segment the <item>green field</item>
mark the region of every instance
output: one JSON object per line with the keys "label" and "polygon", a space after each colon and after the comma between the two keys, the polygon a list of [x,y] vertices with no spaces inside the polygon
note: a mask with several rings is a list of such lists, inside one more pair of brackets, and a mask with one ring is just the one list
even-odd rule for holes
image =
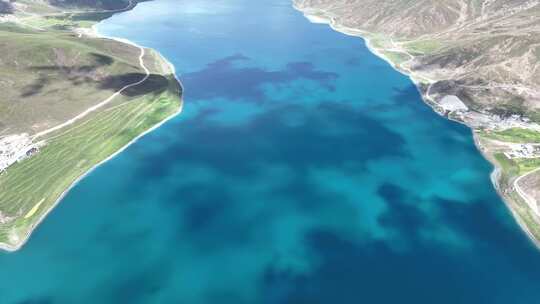
{"label": "green field", "polygon": [[436,40],[419,40],[410,42],[404,44],[404,46],[409,52],[420,55],[433,53],[437,51],[443,47],[441,46],[443,46],[441,42]]}
{"label": "green field", "polygon": [[516,192],[510,183],[517,177],[531,171],[540,166],[540,159],[508,159],[503,153],[497,153],[493,156],[500,166],[502,171],[499,181],[498,181],[503,195],[513,211],[519,219],[527,228],[536,240],[540,240],[540,226],[535,218],[535,214],[528,205],[524,202],[522,197]]}
{"label": "green field", "polygon": [[494,157],[501,167],[503,173],[509,176],[517,176],[522,175],[531,171],[539,167],[540,167],[540,158],[521,158],[509,159],[502,153],[495,153]]}
{"label": "green field", "polygon": [[71,30],[77,28],[90,28],[98,22],[111,16],[114,13],[67,13],[65,14],[54,14],[47,16],[32,16],[23,18],[24,23],[31,27],[49,30],[56,30],[60,31],[65,30]]}
{"label": "green field", "polygon": [[51,16],[53,17],[33,17],[25,19],[25,24],[28,24],[30,26],[45,29],[49,28],[56,29],[66,29],[79,27],[88,28],[92,26],[96,22],[80,20],[82,21],[76,21],[70,18],[66,17],[57,16],[57,17]]}
{"label": "green field", "polygon": [[517,164],[519,168],[519,174],[521,175],[529,172],[532,171],[537,168],[540,167],[540,158],[529,158],[525,159],[518,159],[515,161]]}
{"label": "green field", "polygon": [[[10,24],[0,24],[0,53],[2,54],[0,62],[0,90],[2,94],[0,101],[0,133],[27,133],[31,134],[61,123],[108,97],[125,84],[135,82],[133,78],[137,77],[141,79],[145,72],[140,68],[138,58],[141,50],[112,40],[101,39],[79,38],[71,32],[55,31],[38,32]],[[152,63],[155,59],[149,58],[144,62]]]}
{"label": "green field", "polygon": [[495,159],[501,168],[501,178],[500,182],[501,186],[505,187],[508,186],[509,180],[513,177],[518,175],[519,173],[519,168],[517,164],[512,160],[507,158],[503,153],[497,153],[493,155]]}
{"label": "green field", "polygon": [[[27,11],[20,13],[20,23],[0,23],[0,90],[3,94],[0,100],[0,135],[27,133],[31,135],[63,123],[104,100],[128,84],[140,81],[147,75],[138,60],[143,50],[114,40],[81,36],[72,31],[77,28],[88,27],[109,16],[111,12],[65,13],[60,12],[71,8],[41,7],[32,1],[20,0],[27,6]],[[82,119],[42,138],[45,142],[39,152],[26,159],[12,165],[0,177],[0,244],[14,249],[25,240],[39,221],[54,205],[65,191],[78,179],[95,166],[123,148],[134,139],[179,111],[181,104],[181,88],[162,56],[152,50],[145,50],[143,61],[151,73],[143,83],[124,90],[111,102],[98,108]],[[68,0],[65,5],[75,5],[79,0]],[[39,13],[34,15],[27,12]]]}
{"label": "green field", "polygon": [[540,143],[540,132],[535,131],[527,129],[519,128],[512,128],[501,131],[485,133],[487,137],[498,140],[507,142],[520,143]]}
{"label": "green field", "polygon": [[171,76],[171,87],[166,91],[159,94],[149,94],[111,107],[48,139],[46,144],[38,154],[9,168],[7,172],[0,176],[0,208],[5,216],[16,216],[15,220],[7,224],[0,226],[0,243],[13,244],[13,237],[24,239],[30,232],[32,228],[43,215],[50,210],[63,192],[81,176],[94,166],[119,150],[139,135],[177,112],[181,104],[180,95]]}
{"label": "green field", "polygon": [[532,235],[534,236],[535,240],[540,240],[540,225],[536,219],[535,220],[536,215],[534,213],[531,209],[516,192],[512,192],[507,195],[507,200],[510,202],[512,209],[517,215],[522,222],[527,228]]}
{"label": "green field", "polygon": [[409,60],[411,58],[406,54],[398,52],[386,51],[381,52],[394,64],[398,66],[403,63]]}
{"label": "green field", "polygon": [[[494,157],[501,167],[503,172],[502,182],[506,182],[509,178],[525,174],[539,167],[540,167],[540,158],[521,158],[509,159],[502,153],[496,153]],[[503,131],[491,132],[482,132],[482,136],[483,136],[489,139],[493,139],[505,142],[518,143],[540,143],[540,132],[536,132],[528,129],[516,128],[511,128]]]}

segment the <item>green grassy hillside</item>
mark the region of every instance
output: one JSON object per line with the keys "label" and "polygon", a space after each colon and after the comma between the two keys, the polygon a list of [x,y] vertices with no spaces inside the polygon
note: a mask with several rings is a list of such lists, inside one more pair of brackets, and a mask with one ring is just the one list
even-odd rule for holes
{"label": "green grassy hillside", "polygon": [[9,168],[7,172],[0,176],[0,209],[5,217],[13,217],[14,219],[0,226],[0,243],[16,246],[24,240],[38,222],[54,205],[64,191],[91,168],[119,150],[139,135],[177,112],[180,105],[178,89],[171,78],[171,85],[163,93],[149,94],[132,99],[128,102],[121,102],[65,130],[60,131],[49,138],[46,146],[36,155]]}
{"label": "green grassy hillside", "polygon": [[[3,124],[0,128],[0,134],[27,132],[31,134],[61,123],[111,95],[115,91],[137,77],[144,78],[144,72],[138,64],[139,49],[113,41],[100,39],[77,38],[74,34],[61,32],[26,32],[22,33],[0,25],[0,53],[3,54],[0,63],[0,89],[3,93],[3,97],[0,101],[0,120]],[[118,81],[113,85],[109,85],[112,79],[125,81]]]}
{"label": "green grassy hillside", "polygon": [[[47,14],[24,16],[11,23],[0,23],[0,92],[0,140],[9,136],[27,133],[33,141],[41,143],[38,151],[0,171],[0,248],[15,249],[22,245],[39,222],[54,206],[64,192],[78,179],[92,168],[120,150],[140,135],[177,113],[181,107],[181,86],[174,77],[172,69],[158,53],[112,40],[83,35],[72,30],[80,28],[82,21],[88,25],[111,13],[70,14]],[[102,1],[97,7],[110,8],[112,1]],[[38,5],[44,4],[38,0],[17,0]],[[78,1],[64,1],[64,5],[78,4]],[[135,84],[126,89],[120,90],[129,84]],[[110,99],[115,92],[121,92]]]}

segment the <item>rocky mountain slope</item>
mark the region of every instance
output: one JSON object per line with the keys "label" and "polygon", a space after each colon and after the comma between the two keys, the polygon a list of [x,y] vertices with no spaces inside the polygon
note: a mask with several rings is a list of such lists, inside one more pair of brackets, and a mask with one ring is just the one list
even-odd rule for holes
{"label": "rocky mountain slope", "polygon": [[524,229],[540,245],[540,199],[535,181],[540,178],[540,1],[536,0],[294,0],[294,5],[312,21],[328,23],[338,31],[365,38],[373,51],[415,81],[427,103],[440,113],[470,126],[474,131],[476,141],[480,150],[496,167],[493,177],[495,185]]}
{"label": "rocky mountain slope", "polygon": [[537,120],[540,106],[540,1],[506,0],[423,0],[406,1],[382,0],[297,0],[296,4],[300,9],[333,18],[339,25],[363,31],[376,36],[374,40],[384,48],[401,50],[414,56],[414,60],[407,62],[404,68],[409,69],[421,78],[431,79],[438,83],[434,85],[432,93],[457,95],[470,109],[480,112],[509,116],[515,114]]}

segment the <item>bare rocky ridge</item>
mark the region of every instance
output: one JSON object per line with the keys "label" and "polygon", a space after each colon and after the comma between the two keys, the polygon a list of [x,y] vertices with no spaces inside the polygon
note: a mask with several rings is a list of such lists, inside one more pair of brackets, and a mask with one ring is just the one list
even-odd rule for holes
{"label": "bare rocky ridge", "polygon": [[433,87],[432,93],[440,95],[457,95],[471,110],[503,116],[520,115],[535,120],[539,119],[538,112],[540,105],[540,1],[506,0],[422,0],[406,1],[384,0],[296,0],[296,6],[301,10],[334,18],[336,23],[345,27],[360,30],[375,36],[375,41],[387,48],[394,47],[413,55],[414,59],[406,63],[405,67],[420,77],[434,80],[441,83]]}

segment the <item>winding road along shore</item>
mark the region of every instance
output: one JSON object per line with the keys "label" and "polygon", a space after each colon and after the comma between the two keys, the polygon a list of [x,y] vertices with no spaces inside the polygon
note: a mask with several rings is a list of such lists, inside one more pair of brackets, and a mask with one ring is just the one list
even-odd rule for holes
{"label": "winding road along shore", "polygon": [[[141,84],[147,80],[150,75],[150,70],[146,67],[144,62],[145,50],[144,48],[133,43],[129,44],[139,48],[140,52],[139,59],[138,57],[140,67],[144,70],[145,76],[141,80],[127,85],[123,87],[119,90],[114,93],[106,99],[91,107],[87,109],[83,112],[61,124],[35,134],[33,137],[33,141],[39,139],[39,138],[63,128],[72,124],[87,116],[87,115],[108,104],[115,98],[123,92],[128,89],[136,86]],[[128,43],[125,40],[120,42]]]}
{"label": "winding road along shore", "polygon": [[[315,10],[299,6],[297,1],[293,0],[293,4],[294,8],[303,14],[310,22],[317,23],[326,24],[336,31],[348,35],[358,37],[364,40],[367,47],[370,51],[388,63],[397,71],[409,77],[419,90],[422,97],[426,103],[436,112],[442,115],[442,113],[436,109],[437,102],[431,95],[431,90],[437,80],[428,78],[424,75],[419,75],[406,65],[413,61],[415,57],[405,49],[400,47],[391,39],[392,48],[379,48],[374,45],[369,37],[369,33],[363,31],[358,29],[347,27],[340,24],[335,17],[331,14],[319,8]],[[444,116],[448,119],[465,125],[470,128],[473,135],[476,146],[481,153],[494,167],[491,180],[499,195],[505,203],[510,212],[525,233],[536,247],[540,250],[540,239],[531,230],[520,216],[513,208],[511,202],[512,198],[504,194],[504,192],[500,187],[498,179],[500,178],[503,168],[493,158],[480,148],[475,131],[475,127],[469,125],[465,122],[448,116]],[[540,217],[540,211],[538,206],[536,200],[526,193],[518,183],[530,175],[540,172],[540,167],[532,171],[517,177],[512,184],[515,191],[537,217]],[[384,54],[385,50],[406,55],[410,59],[398,64]],[[420,90],[421,82],[427,86],[424,91]],[[534,129],[534,124],[530,129]]]}
{"label": "winding road along shore", "polygon": [[[107,105],[126,90],[142,84],[150,77],[151,73],[144,60],[145,55],[147,55],[146,48],[124,38],[110,37],[100,34],[95,24],[88,35],[93,38],[108,39],[117,41],[123,44],[135,47],[139,49],[139,53],[138,60],[140,68],[144,71],[144,78],[126,85],[104,100],[98,103],[65,122],[48,129],[35,134],[31,137],[34,142],[40,140],[45,136],[65,128],[79,121],[88,115]],[[145,135],[155,130],[181,113],[183,109],[183,103],[182,96],[180,96],[180,105],[176,112],[135,137],[121,148],[89,169],[80,176],[66,189],[62,193],[56,200],[52,206],[48,207],[47,211],[40,215],[39,219],[32,224],[25,234],[19,237],[14,244],[0,242],[0,250],[10,252],[14,252],[22,248],[30,238],[33,232],[56,206],[60,203],[69,192],[75,186],[89,174],[97,168],[117,156]],[[184,93],[184,88],[177,74],[173,64],[157,51],[152,49],[152,50],[168,67],[176,82],[180,88],[180,92]],[[132,9],[136,6],[136,2],[130,0],[129,5],[125,8],[116,10],[96,11],[96,13],[120,13]],[[44,198],[37,202],[34,206],[25,216],[27,219],[29,214],[33,215],[43,202]],[[80,35],[77,36],[81,39],[82,35],[77,28],[72,30]],[[67,12],[66,13],[73,14],[73,12]]]}
{"label": "winding road along shore", "polygon": [[515,179],[513,185],[516,191],[528,205],[535,213],[535,214],[540,215],[540,214],[536,200],[529,195],[523,190],[519,184],[519,182],[530,175],[534,174],[540,171],[540,168],[536,168],[536,169],[527,173],[522,175]]}

